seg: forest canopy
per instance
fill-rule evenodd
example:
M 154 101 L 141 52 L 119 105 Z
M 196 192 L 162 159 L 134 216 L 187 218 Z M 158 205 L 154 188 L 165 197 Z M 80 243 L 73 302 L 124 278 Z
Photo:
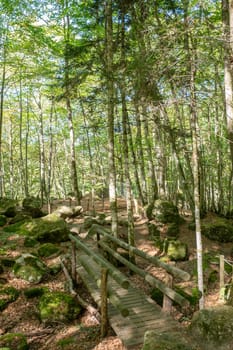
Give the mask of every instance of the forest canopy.
M 203 0 L 136 1 L 130 0 L 105 1 L 99 0 L 19 0 L 1 0 L 0 8 L 0 197 L 24 198 L 30 195 L 38 195 L 44 200 L 55 197 L 65 197 L 72 192 L 77 197 L 93 190 L 101 194 L 109 185 L 111 198 L 132 192 L 133 197 L 139 198 L 144 205 L 159 197 L 164 197 L 193 210 L 195 179 L 198 175 L 201 212 L 212 211 L 224 214 L 232 212 L 233 141 L 232 84 L 231 26 L 227 1 Z M 196 142 L 197 149 L 196 169 L 193 157 Z

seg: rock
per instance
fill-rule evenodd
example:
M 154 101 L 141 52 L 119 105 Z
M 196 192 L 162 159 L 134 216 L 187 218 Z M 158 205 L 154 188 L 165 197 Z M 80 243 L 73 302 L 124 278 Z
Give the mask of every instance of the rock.
M 18 290 L 13 287 L 0 287 L 0 311 L 3 311 L 8 305 L 10 303 L 14 302 L 18 297 L 20 293 Z
M 48 271 L 48 269 L 46 265 L 37 257 L 33 255 L 29 254 L 22 254 L 16 261 L 13 267 L 13 272 L 16 277 L 21 278 L 31 283 L 39 283 L 43 278 Z
M 174 223 L 170 223 L 167 225 L 166 236 L 169 237 L 177 238 L 179 234 L 179 226 L 175 221 Z
M 203 235 L 204 235 L 211 240 L 214 240 L 220 242 L 225 242 L 225 243 L 229 242 L 233 242 L 233 224 L 232 220 L 225 219 L 225 218 L 215 216 L 210 220 L 207 218 L 202 221 L 201 227 Z
M 28 350 L 29 348 L 26 338 L 23 334 L 19 333 L 7 333 L 1 336 L 0 337 L 0 349 L 8 348 L 11 350 Z
M 16 233 L 20 235 L 27 236 L 36 240 L 39 242 L 45 243 L 47 242 L 56 243 L 65 241 L 69 240 L 69 232 L 68 227 L 65 221 L 53 213 L 48 215 L 41 218 L 37 218 L 26 222 L 21 222 L 5 227 L 3 231 L 8 232 Z
M 25 290 L 24 289 L 24 293 L 25 297 L 29 299 L 37 297 L 41 297 L 44 293 L 49 291 L 48 288 L 44 287 L 35 287 L 33 288 L 29 288 Z
M 182 261 L 186 259 L 187 259 L 188 252 L 188 248 L 186 243 L 181 242 L 178 240 L 171 240 L 167 242 L 166 252 L 167 256 L 173 261 Z
M 7 219 L 5 215 L 0 215 L 0 226 L 4 226 L 7 222 Z
M 41 245 L 38 250 L 38 255 L 42 257 L 49 257 L 53 255 L 57 254 L 61 251 L 60 250 L 58 247 L 51 243 L 45 243 Z
M 160 237 L 160 232 L 158 228 L 158 224 L 157 226 L 156 224 L 152 222 L 148 222 L 147 225 L 149 234 L 152 238 L 155 237 Z
M 37 197 L 29 196 L 31 197 L 27 197 L 23 200 L 22 205 L 25 211 L 25 213 L 29 215 L 33 218 L 38 218 L 44 216 L 44 214 L 42 210 L 41 209 L 41 202 L 40 198 L 35 198 Z
M 145 335 L 144 336 L 144 342 L 143 346 L 141 350 L 190 350 L 194 349 L 186 340 L 182 335 L 181 333 L 176 333 L 171 331 L 168 333 L 160 333 L 157 331 L 146 331 Z
M 60 217 L 64 219 L 68 218 L 72 218 L 80 215 L 83 211 L 83 207 L 81 206 L 70 207 L 68 206 L 63 205 L 63 206 L 58 207 L 54 213 L 56 214 Z
M 81 307 L 71 295 L 61 292 L 56 292 L 48 292 L 41 296 L 39 303 L 39 309 L 40 317 L 41 321 L 45 323 L 62 322 L 68 322 L 74 320 L 79 315 L 81 311 Z
M 146 214 L 149 220 L 156 220 L 157 222 L 164 223 L 177 223 L 177 224 L 181 222 L 181 218 L 178 211 L 178 208 L 171 202 L 159 199 L 153 203 L 149 205 L 146 209 Z
M 0 201 L 0 215 L 5 215 L 7 217 L 14 217 L 16 215 L 18 202 L 16 200 L 7 198 L 1 198 Z
M 233 350 L 233 340 L 232 336 L 233 330 L 233 307 L 224 305 L 222 306 L 216 306 L 213 308 L 205 309 L 198 311 L 195 313 L 191 322 L 190 329 L 191 333 L 201 344 L 205 344 L 205 349 L 218 349 Z
M 19 222 L 23 222 L 24 220 L 24 222 L 32 219 L 32 216 L 29 215 L 22 212 L 18 212 L 15 216 L 16 217 L 14 217 L 9 220 L 9 224 L 14 224 Z
M 83 228 L 85 230 L 86 230 L 90 229 L 93 224 L 97 224 L 99 223 L 98 220 L 92 217 L 87 217 L 84 219 Z

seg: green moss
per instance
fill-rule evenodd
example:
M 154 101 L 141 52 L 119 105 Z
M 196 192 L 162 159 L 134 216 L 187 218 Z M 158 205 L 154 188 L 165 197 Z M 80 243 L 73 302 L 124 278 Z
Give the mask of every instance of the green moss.
M 16 233 L 20 235 L 28 236 L 31 238 L 35 239 L 40 242 L 60 242 L 68 240 L 68 236 L 69 232 L 66 222 L 62 219 L 61 219 L 56 215 L 51 214 L 44 217 L 40 218 L 33 219 L 29 221 L 25 222 L 18 222 L 9 226 L 4 228 L 4 231 L 10 233 Z
M 4 310 L 8 305 L 9 303 L 13 302 L 19 297 L 20 293 L 18 290 L 13 287 L 0 287 L 0 311 Z
M 76 318 L 80 314 L 81 310 L 80 305 L 76 302 L 74 298 L 68 294 L 61 292 L 50 292 L 44 294 L 40 299 L 39 305 L 40 317 L 43 322 L 65 322 L 70 321 Z
M 53 244 L 51 243 L 46 243 L 44 244 L 43 244 L 39 247 L 38 252 L 39 256 L 44 257 L 50 257 L 52 255 L 59 253 L 60 249 Z
M 207 238 L 221 242 L 233 242 L 233 222 L 224 218 L 216 217 L 210 219 L 208 218 L 203 220 L 201 226 L 202 232 Z
M 23 334 L 19 333 L 8 333 L 1 336 L 0 337 L 0 346 L 10 348 L 10 350 L 28 350 L 29 348 L 28 344 L 27 346 L 27 341 L 25 336 Z
M 19 257 L 16 261 L 15 265 L 13 267 L 13 273 L 14 273 L 16 277 L 21 278 L 31 283 L 39 283 L 47 272 L 48 270 L 46 265 L 35 256 L 30 254 L 23 254 L 23 255 Z
M 166 234 L 168 237 L 172 237 L 176 238 L 179 234 L 179 226 L 176 222 L 174 223 L 170 223 L 167 225 L 167 229 Z
M 38 245 L 38 241 L 35 239 L 31 237 L 27 237 L 29 236 L 25 237 L 24 244 L 25 247 L 36 247 L 34 246 Z
M 25 290 L 24 289 L 24 294 L 28 299 L 37 297 L 41 297 L 45 292 L 48 292 L 48 288 L 44 287 L 37 287 L 33 288 L 29 288 Z
M 166 251 L 167 255 L 171 260 L 176 261 L 184 260 L 187 258 L 188 250 L 187 244 L 179 241 L 171 240 L 173 241 L 169 241 L 168 244 Z
M 1 198 L 0 201 L 0 215 L 4 215 L 8 217 L 14 217 L 16 214 L 16 207 L 18 203 L 17 201 L 9 198 Z
M 7 222 L 7 220 L 6 216 L 2 215 L 0 215 L 0 226 L 4 226 Z

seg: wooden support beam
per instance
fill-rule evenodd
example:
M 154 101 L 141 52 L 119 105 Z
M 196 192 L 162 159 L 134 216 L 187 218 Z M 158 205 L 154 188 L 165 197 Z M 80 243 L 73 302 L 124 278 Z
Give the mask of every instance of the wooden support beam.
M 108 271 L 106 268 L 102 268 L 101 271 L 101 337 L 103 338 L 107 335 L 108 327 L 108 308 L 107 285 Z
M 102 241 L 99 241 L 100 246 L 118 260 L 134 272 L 136 273 L 145 279 L 150 285 L 159 289 L 164 294 L 177 303 L 182 306 L 188 306 L 189 304 L 188 300 L 173 290 L 151 275 L 130 262 L 119 254 L 113 250 Z
M 92 256 L 95 261 L 103 268 L 107 268 L 112 278 L 116 280 L 117 283 L 121 285 L 122 288 L 127 289 L 128 289 L 129 285 L 130 284 L 128 279 L 119 271 L 111 264 L 101 256 L 96 254 L 92 251 L 83 243 L 81 241 L 79 238 L 69 234 L 69 238 L 76 243 L 76 245 L 84 251 L 87 255 Z
M 160 267 L 164 269 L 169 273 L 175 277 L 183 280 L 186 281 L 190 280 L 191 277 L 190 274 L 174 266 L 165 263 L 161 261 L 156 257 L 153 257 L 142 251 L 124 242 L 113 236 L 105 229 L 99 225 L 97 224 L 93 224 L 88 233 L 88 234 L 92 235 L 97 233 L 103 235 L 103 236 L 108 238 L 115 243 L 126 250 L 135 254 L 143 258 L 156 266 Z
M 85 269 L 90 276 L 94 279 L 98 287 L 100 288 L 101 284 L 100 276 L 96 272 L 96 268 L 95 263 L 92 258 L 82 255 L 78 257 L 78 259 L 80 263 Z M 123 317 L 127 317 L 129 314 L 129 310 L 122 305 L 122 304 L 116 293 L 111 287 L 108 283 L 107 290 L 109 300 L 114 307 L 119 310 L 119 311 Z M 100 305 L 100 301 L 96 301 L 98 305 L 99 307 Z

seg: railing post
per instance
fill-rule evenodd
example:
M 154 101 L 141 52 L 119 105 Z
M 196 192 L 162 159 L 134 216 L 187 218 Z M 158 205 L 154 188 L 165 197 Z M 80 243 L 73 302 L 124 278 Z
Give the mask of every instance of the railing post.
M 77 280 L 76 265 L 76 245 L 74 241 L 72 241 L 71 244 L 71 260 L 72 258 L 71 265 L 71 274 L 73 282 L 77 283 L 75 282 L 77 282 L 76 278 Z
M 108 327 L 108 313 L 107 294 L 108 294 L 107 289 L 107 285 L 108 271 L 106 268 L 102 268 L 101 271 L 101 337 L 103 338 L 107 335 Z
M 167 296 L 164 293 L 163 300 L 163 311 L 170 314 L 171 313 L 172 305 L 172 299 L 171 299 Z M 166 277 L 164 282 L 166 286 L 172 289 L 173 285 L 173 276 L 169 274 L 166 274 Z
M 219 270 L 220 276 L 220 287 L 219 296 L 219 300 L 223 302 L 225 298 L 225 290 L 224 273 L 224 255 L 220 255 L 220 272 Z

